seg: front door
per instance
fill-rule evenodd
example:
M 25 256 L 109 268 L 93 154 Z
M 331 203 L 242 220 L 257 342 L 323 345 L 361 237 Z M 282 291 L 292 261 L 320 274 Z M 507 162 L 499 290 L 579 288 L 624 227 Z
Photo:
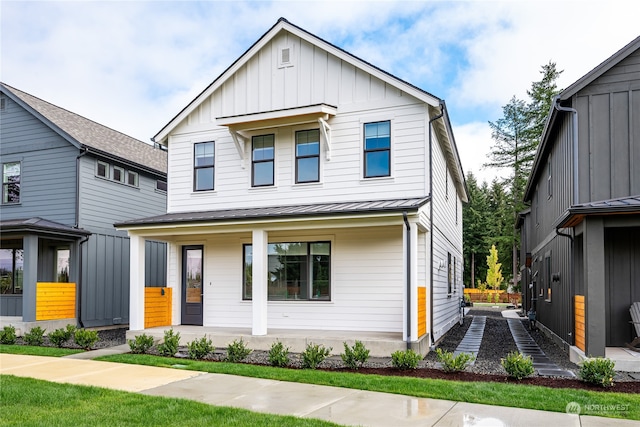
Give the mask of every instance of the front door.
M 183 260 L 182 265 L 183 276 L 182 285 L 182 309 L 181 324 L 186 325 L 203 325 L 203 246 L 184 246 L 182 257 Z

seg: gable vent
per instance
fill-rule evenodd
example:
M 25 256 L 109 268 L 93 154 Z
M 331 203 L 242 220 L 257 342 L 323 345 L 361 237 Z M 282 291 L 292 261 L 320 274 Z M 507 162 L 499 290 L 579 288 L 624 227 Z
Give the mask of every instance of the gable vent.
M 294 51 L 292 46 L 279 47 L 278 66 L 279 68 L 290 67 L 294 65 Z

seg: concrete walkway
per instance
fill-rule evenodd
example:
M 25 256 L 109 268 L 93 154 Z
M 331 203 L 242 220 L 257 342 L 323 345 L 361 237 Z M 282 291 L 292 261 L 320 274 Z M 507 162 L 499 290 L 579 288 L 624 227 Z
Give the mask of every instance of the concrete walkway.
M 210 404 L 242 408 L 259 412 L 321 419 L 344 425 L 404 427 L 402 426 L 541 426 L 612 427 L 637 426 L 638 422 L 625 420 L 495 406 L 432 399 L 340 388 L 218 374 L 212 374 L 176 369 L 114 363 L 66 357 L 60 358 L 5 354 L 0 354 L 0 374 L 34 378 L 53 382 L 95 386 L 156 396 L 183 398 Z

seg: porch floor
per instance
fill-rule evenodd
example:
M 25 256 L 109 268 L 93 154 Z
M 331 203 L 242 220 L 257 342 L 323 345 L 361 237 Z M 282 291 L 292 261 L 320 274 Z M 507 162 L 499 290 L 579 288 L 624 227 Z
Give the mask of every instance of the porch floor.
M 258 336 L 252 335 L 250 328 L 229 328 L 182 325 L 149 328 L 139 331 L 127 331 L 126 335 L 127 339 L 132 339 L 136 336 L 143 334 L 150 335 L 157 341 L 163 341 L 165 331 L 171 328 L 176 332 L 180 333 L 180 344 L 185 345 L 195 339 L 199 339 L 205 336 L 210 339 L 215 347 L 224 348 L 234 340 L 242 339 L 249 349 L 268 351 L 274 342 L 280 341 L 293 352 L 298 353 L 304 351 L 309 343 L 318 344 L 332 348 L 331 354 L 337 355 L 344 352 L 343 341 L 352 346 L 356 340 L 362 341 L 373 357 L 388 357 L 397 350 L 406 350 L 407 344 L 402 338 L 402 333 L 386 332 L 342 331 L 310 330 L 278 329 L 269 329 L 267 335 Z
M 629 349 L 622 347 L 605 347 L 605 357 L 615 362 L 615 371 L 639 373 L 640 371 L 640 352 L 635 352 Z M 570 360 L 575 363 L 578 364 L 587 358 L 584 352 L 575 346 L 571 346 L 569 351 L 570 355 Z

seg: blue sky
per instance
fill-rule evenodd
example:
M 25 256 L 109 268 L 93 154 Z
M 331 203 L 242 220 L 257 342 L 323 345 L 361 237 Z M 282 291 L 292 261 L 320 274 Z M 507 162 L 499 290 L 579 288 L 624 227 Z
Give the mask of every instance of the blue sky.
M 147 142 L 151 137 L 274 24 L 281 17 L 375 65 L 447 101 L 464 171 L 470 171 L 489 182 L 499 171 L 480 168 L 492 144 L 488 123 L 501 117 L 501 108 L 514 95 L 524 99 L 532 81 L 540 79 L 539 68 L 551 60 L 564 72 L 558 86 L 568 86 L 639 35 L 640 2 L 611 0 L 606 2 L 513 0 L 509 1 L 256 1 L 252 2 L 236 1 L 110 1 L 63 2 L 2 1 L 0 5 L 0 79 L 4 82 L 67 109 Z

